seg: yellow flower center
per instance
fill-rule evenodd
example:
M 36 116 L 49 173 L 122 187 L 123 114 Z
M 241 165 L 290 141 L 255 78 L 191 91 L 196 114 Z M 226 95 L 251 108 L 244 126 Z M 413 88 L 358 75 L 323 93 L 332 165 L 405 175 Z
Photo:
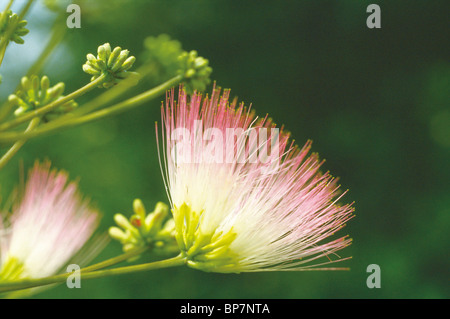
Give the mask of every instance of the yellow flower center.
M 12 281 L 17 280 L 23 278 L 24 268 L 24 264 L 20 261 L 15 257 L 14 257 L 8 256 L 0 269 L 0 282 L 7 281 Z
M 232 269 L 236 263 L 236 259 L 237 255 L 231 250 L 229 246 L 233 242 L 237 235 L 232 228 L 226 233 L 216 230 L 206 233 L 201 230 L 200 223 L 204 211 L 198 212 L 192 210 L 190 206 L 184 203 L 180 207 L 174 206 L 172 212 L 174 217 L 176 232 L 176 239 L 182 253 L 187 259 L 188 266 L 205 271 L 213 271 L 220 272 L 226 269 Z

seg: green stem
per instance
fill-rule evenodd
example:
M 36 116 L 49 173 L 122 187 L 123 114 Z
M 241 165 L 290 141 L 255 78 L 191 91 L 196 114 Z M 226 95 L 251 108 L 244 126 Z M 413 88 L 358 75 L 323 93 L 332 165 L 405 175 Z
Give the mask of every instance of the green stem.
M 100 278 L 145 271 L 180 266 L 186 264 L 186 258 L 179 255 L 178 256 L 165 260 L 142 264 L 122 267 L 111 269 L 86 272 L 80 271 L 81 280 Z M 9 283 L 0 284 L 0 293 L 48 285 L 50 284 L 61 283 L 67 280 L 72 274 L 70 273 L 36 279 L 27 279 L 16 281 Z
M 90 272 L 96 270 L 102 269 L 119 263 L 127 260 L 133 257 L 137 256 L 141 254 L 149 249 L 149 247 L 144 247 L 141 249 L 137 250 L 126 253 L 123 254 L 109 259 L 101 262 L 81 269 L 81 272 Z
M 0 168 L 1 170 L 18 151 L 21 147 L 25 144 L 26 140 L 18 140 L 0 159 Z M 33 130 L 39 123 L 40 122 L 40 118 L 35 118 L 30 121 L 30 122 L 25 132 L 29 132 Z
M 183 76 L 177 76 L 164 83 L 148 91 L 122 102 L 116 104 L 112 106 L 81 117 L 71 117 L 64 121 L 56 120 L 45 125 L 38 129 L 31 132 L 22 133 L 8 132 L 0 133 L 0 143 L 5 142 L 11 142 L 22 139 L 27 139 L 48 134 L 62 128 L 72 127 L 93 121 L 122 112 L 140 105 L 158 96 L 167 90 L 181 82 Z
M 75 118 L 66 122 L 65 125 L 70 126 L 74 126 L 94 121 L 105 117 L 110 116 L 126 111 L 142 104 L 158 96 L 163 93 L 168 89 L 172 87 L 180 82 L 182 78 L 181 76 L 177 76 L 161 85 L 134 97 L 107 108 L 97 111 L 87 115 Z
M 6 50 L 6 46 L 3 46 L 0 50 L 0 64 L 1 66 Z
M 41 116 L 49 112 L 66 103 L 83 95 L 95 88 L 104 81 L 105 75 L 103 74 L 95 80 L 68 95 L 61 98 L 51 103 L 37 109 L 33 111 L 29 112 L 22 116 L 8 122 L 4 123 L 0 125 L 0 131 L 4 131 L 17 126 L 34 118 L 34 117 Z
M 60 120 L 62 121 L 74 116 L 84 115 L 98 109 L 102 106 L 106 104 L 119 96 L 125 92 L 131 87 L 135 85 L 135 80 L 132 76 L 123 80 L 117 85 L 107 90 L 103 93 L 91 101 L 73 111 L 73 113 L 65 117 L 61 117 L 58 121 Z M 144 78 L 150 72 L 149 68 L 144 66 L 135 71 L 138 73 L 139 78 Z

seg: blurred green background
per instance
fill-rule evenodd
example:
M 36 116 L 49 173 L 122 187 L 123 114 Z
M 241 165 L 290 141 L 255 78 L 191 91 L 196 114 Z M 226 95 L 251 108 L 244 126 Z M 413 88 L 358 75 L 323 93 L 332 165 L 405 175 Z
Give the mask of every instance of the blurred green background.
M 67 93 L 87 83 L 90 77 L 80 70 L 87 53 L 96 51 L 97 46 L 106 42 L 129 49 L 139 60 L 145 37 L 166 33 L 181 42 L 185 50 L 196 50 L 210 61 L 213 71 L 212 78 L 262 115 L 269 113 L 276 123 L 285 125 L 300 146 L 308 139 L 313 139 L 313 149 L 326 159 L 325 169 L 339 177 L 344 189 L 350 189 L 345 201 L 355 201 L 356 215 L 340 233 L 350 235 L 355 242 L 340 255 L 354 257 L 344 265 L 352 268 L 347 272 L 314 272 L 258 273 L 231 275 L 207 273 L 187 268 L 176 268 L 110 278 L 82 281 L 82 289 L 69 289 L 63 285 L 39 294 L 37 298 L 449 298 L 449 268 L 450 90 L 449 1 L 217 1 L 172 0 L 168 1 L 114 0 L 90 2 L 81 5 L 82 28 L 69 30 L 64 42 L 46 64 L 45 72 L 53 82 L 65 81 Z M 105 231 L 113 224 L 112 215 L 118 212 L 131 215 L 133 198 L 141 198 L 149 210 L 158 201 L 167 201 L 157 160 L 154 123 L 160 120 L 161 97 L 143 106 L 115 117 L 29 141 L 12 161 L 0 172 L 1 192 L 5 197 L 18 182 L 21 162 L 27 171 L 36 159 L 50 159 L 54 167 L 68 170 L 72 178 L 80 178 L 80 190 L 90 197 L 104 214 L 100 231 Z M 30 32 L 22 46 L 11 43 L 0 71 L 3 77 L 0 96 L 3 101 L 42 49 L 55 16 L 37 0 L 28 16 Z M 381 29 L 368 29 L 366 8 L 371 2 L 381 6 Z M 381 268 L 381 289 L 369 289 L 366 285 L 368 264 L 378 264 Z M 106 259 L 121 253 L 120 243 L 111 242 L 95 261 Z M 128 94 L 151 88 L 150 83 L 143 81 Z M 77 100 L 81 104 L 100 93 L 95 91 Z M 158 257 L 143 257 L 142 262 Z

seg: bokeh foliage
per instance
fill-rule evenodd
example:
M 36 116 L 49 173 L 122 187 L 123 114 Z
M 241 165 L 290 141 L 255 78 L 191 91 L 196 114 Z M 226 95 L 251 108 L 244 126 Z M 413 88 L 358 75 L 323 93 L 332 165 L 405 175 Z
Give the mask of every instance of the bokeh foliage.
M 145 38 L 165 33 L 180 41 L 186 50 L 195 50 L 208 59 L 213 69 L 212 78 L 262 115 L 269 113 L 276 123 L 285 125 L 300 146 L 308 139 L 313 139 L 313 149 L 326 159 L 325 168 L 339 177 L 344 189 L 350 189 L 346 201 L 355 201 L 356 217 L 342 230 L 354 239 L 352 246 L 342 251 L 342 256 L 353 256 L 348 272 L 261 273 L 234 275 L 206 273 L 187 268 L 177 268 L 82 282 L 82 289 L 69 289 L 62 285 L 37 296 L 45 298 L 449 298 L 448 280 L 449 276 L 450 152 L 450 58 L 448 14 L 450 7 L 449 1 L 277 1 L 183 0 L 159 1 L 103 0 L 90 6 L 81 4 L 82 28 L 69 31 L 64 43 L 65 48 L 50 59 L 44 71 L 56 81 L 65 81 L 67 93 L 86 83 L 90 78 L 80 70 L 87 54 L 106 42 L 129 49 L 139 64 Z M 113 223 L 112 216 L 118 212 L 131 215 L 133 198 L 140 197 L 148 208 L 167 200 L 158 164 L 154 123 L 159 120 L 162 97 L 158 100 L 119 116 L 29 141 L 12 162 L 0 172 L 1 192 L 4 198 L 19 181 L 21 165 L 26 171 L 36 159 L 49 158 L 55 167 L 67 169 L 73 178 L 80 177 L 80 187 L 104 213 L 101 230 L 106 231 Z M 38 19 L 44 10 L 38 2 L 28 15 L 30 34 L 26 37 L 45 36 L 52 19 Z M 382 11 L 382 28 L 374 31 L 366 27 L 366 6 L 371 3 L 379 4 Z M 373 263 L 381 265 L 381 289 L 368 289 L 366 267 Z M 7 95 L 4 84 L 22 77 L 20 62 L 10 78 L 0 69 L 4 82 L 0 87 L 2 101 Z M 122 252 L 119 243 L 112 242 L 97 260 L 108 258 Z M 41 42 L 25 41 L 30 57 L 39 53 Z M 155 83 L 143 81 L 134 90 L 149 88 Z M 6 54 L 4 63 L 19 63 L 12 58 Z M 90 93 L 76 102 L 81 103 L 96 94 Z M 39 25 L 33 30 L 34 18 Z

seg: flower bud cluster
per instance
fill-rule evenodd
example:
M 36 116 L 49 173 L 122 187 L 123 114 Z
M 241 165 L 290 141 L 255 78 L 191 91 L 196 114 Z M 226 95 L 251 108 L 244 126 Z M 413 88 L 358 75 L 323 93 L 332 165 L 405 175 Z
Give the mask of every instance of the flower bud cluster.
M 8 41 L 12 41 L 18 44 L 24 44 L 24 40 L 21 38 L 30 32 L 24 27 L 28 24 L 26 20 L 20 20 L 18 15 L 9 10 L 0 14 L 0 36 L 1 38 L 12 25 L 15 29 L 11 34 Z
M 19 116 L 29 111 L 35 110 L 43 106 L 51 103 L 61 98 L 65 89 L 65 83 L 60 82 L 51 87 L 49 78 L 44 75 L 40 80 L 38 76 L 34 75 L 30 77 L 22 77 L 20 87 L 15 94 L 9 95 L 8 101 L 14 104 L 16 108 L 14 115 Z M 71 111 L 78 106 L 74 100 L 70 100 L 53 111 L 48 115 L 54 115 L 63 114 Z
M 161 202 L 157 203 L 153 211 L 147 214 L 143 204 L 138 198 L 133 203 L 134 214 L 129 219 L 121 214 L 115 214 L 114 219 L 118 227 L 114 226 L 109 228 L 109 233 L 112 238 L 118 240 L 123 246 L 124 252 L 136 250 L 146 246 L 149 246 L 157 252 L 167 252 L 178 251 L 178 247 L 175 238 L 175 225 L 173 220 L 169 214 L 169 210 L 167 205 Z
M 212 73 L 212 69 L 209 65 L 209 61 L 202 57 L 198 56 L 198 52 L 194 50 L 189 52 L 183 52 L 179 57 L 181 67 L 178 72 L 179 74 L 183 76 L 185 83 L 186 92 L 190 94 L 194 91 L 204 91 L 206 87 L 210 82 L 210 74 Z
M 96 57 L 92 53 L 87 54 L 87 62 L 82 67 L 84 72 L 92 75 L 91 81 L 95 80 L 102 75 L 105 75 L 105 80 L 98 87 L 109 88 L 117 84 L 119 81 L 124 79 L 131 75 L 136 75 L 136 72 L 127 72 L 133 65 L 136 59 L 134 56 L 129 56 L 129 50 L 123 50 L 119 47 L 115 47 L 112 51 L 110 43 L 106 43 L 98 47 L 98 53 Z

